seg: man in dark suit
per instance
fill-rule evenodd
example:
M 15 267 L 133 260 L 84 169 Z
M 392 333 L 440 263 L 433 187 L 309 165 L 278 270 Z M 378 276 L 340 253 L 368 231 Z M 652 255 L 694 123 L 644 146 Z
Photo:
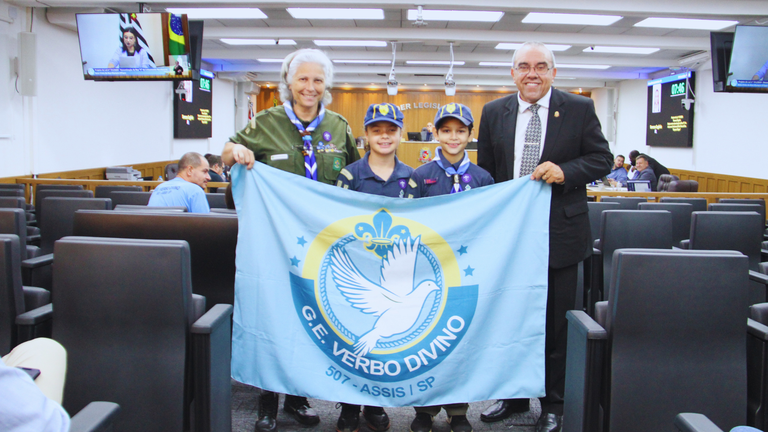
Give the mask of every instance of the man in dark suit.
M 545 380 L 546 396 L 542 399 L 542 413 L 535 431 L 550 432 L 561 429 L 565 375 L 565 358 L 567 322 L 564 314 L 575 307 L 578 263 L 591 253 L 591 237 L 585 185 L 610 173 L 613 158 L 590 99 L 553 89 L 551 85 L 557 72 L 553 53 L 541 43 L 527 42 L 514 53 L 511 72 L 519 92 L 486 104 L 480 121 L 478 143 L 478 165 L 490 172 L 497 183 L 524 176 L 552 184 L 545 356 Z M 501 420 L 514 413 L 528 411 L 529 399 L 507 399 L 498 401 L 482 414 L 481 420 L 489 422 Z
M 671 174 L 667 167 L 666 167 L 660 163 L 655 159 L 647 155 L 643 154 L 655 176 L 658 179 L 662 175 L 667 174 Z M 636 159 L 641 153 L 636 150 L 632 150 L 629 154 L 630 163 L 631 167 L 630 169 L 630 173 L 637 170 L 636 165 Z M 631 178 L 635 180 L 638 178 Z
M 636 158 L 635 166 L 639 174 L 632 180 L 648 180 L 650 184 L 651 191 L 657 191 L 657 178 L 653 170 L 650 166 L 649 157 L 644 154 L 639 154 Z

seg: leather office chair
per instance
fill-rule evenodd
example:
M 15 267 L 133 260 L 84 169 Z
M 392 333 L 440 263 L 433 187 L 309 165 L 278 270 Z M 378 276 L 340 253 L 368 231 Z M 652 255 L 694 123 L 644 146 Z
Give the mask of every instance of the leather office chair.
M 641 203 L 648 202 L 647 198 L 643 197 L 603 197 L 600 202 L 611 202 L 620 204 L 620 210 L 637 210 L 637 206 Z
M 190 430 L 189 418 L 194 413 L 194 430 L 203 432 L 231 430 L 231 384 L 230 379 L 231 305 L 216 305 L 203 315 L 204 308 L 191 292 L 190 253 L 188 244 L 183 241 L 168 241 L 82 237 L 67 237 L 56 242 L 55 308 L 51 311 L 35 310 L 53 322 L 52 337 L 68 349 L 67 381 L 64 396 L 64 407 L 70 412 L 78 411 L 92 400 L 109 400 L 120 404 L 123 414 L 116 422 L 114 431 L 158 430 L 167 431 Z
M 43 191 L 80 191 L 84 190 L 83 185 L 58 185 L 54 184 L 48 185 L 44 184 L 34 185 L 33 193 L 35 209 L 39 206 L 39 202 L 41 198 L 37 195 Z M 43 198 L 47 196 L 56 196 L 54 195 L 44 195 Z
M 110 198 L 110 193 L 115 191 L 130 192 L 142 192 L 143 188 L 140 186 L 116 186 L 103 185 L 95 187 L 95 198 Z
M 152 192 L 134 192 L 118 191 L 110 192 L 109 197 L 112 201 L 113 207 L 119 205 L 137 205 L 146 206 L 148 203 Z
M 23 196 L 10 197 L 6 197 L 0 196 L 0 208 L 18 208 L 23 210 L 27 213 L 25 213 L 27 225 L 34 225 L 36 222 L 36 218 L 34 213 L 27 210 L 27 205 L 25 200 Z M 33 235 L 28 229 L 28 234 Z M 39 232 L 36 233 L 39 235 Z
M 225 197 L 223 193 L 206 193 L 206 198 L 208 202 L 210 208 L 220 208 L 227 209 Z
M 719 204 L 758 204 L 761 208 L 760 214 L 764 216 L 766 215 L 766 208 L 764 199 L 745 199 L 725 198 L 721 198 L 717 200 Z
M 688 203 L 692 205 L 692 211 L 707 211 L 708 205 L 706 198 L 671 197 L 661 197 L 659 200 L 660 203 Z
M 167 181 L 171 180 L 177 176 L 179 168 L 177 163 L 171 163 L 166 165 L 164 170 L 165 174 L 164 180 Z
M 93 191 L 87 190 L 71 190 L 45 189 L 47 190 L 38 191 L 35 196 L 36 216 L 37 220 L 39 221 L 43 219 L 45 209 L 44 199 L 50 197 L 88 198 L 94 198 L 94 194 Z
M 181 206 L 155 207 L 151 207 L 144 205 L 133 205 L 122 204 L 115 206 L 114 211 L 119 212 L 148 212 L 152 213 L 163 212 L 179 212 L 183 213 L 188 211 L 187 207 Z
M 744 319 L 748 306 L 748 258 L 735 251 L 703 251 L 624 249 L 615 252 L 608 301 L 599 303 L 595 320 L 582 311 L 568 311 L 568 348 L 563 431 L 639 432 L 668 430 L 675 415 L 681 412 L 705 412 L 719 424 L 730 427 L 744 423 L 747 404 L 746 344 Z
M 672 240 L 672 215 L 669 211 L 631 210 L 604 210 L 601 216 L 600 239 L 593 251 L 592 259 L 597 268 L 593 273 L 593 283 L 591 287 L 590 310 L 594 302 L 604 299 L 605 290 L 609 285 L 611 275 L 614 253 L 617 249 L 632 248 L 671 249 L 673 245 Z
M 0 183 L 0 190 L 24 190 L 24 184 L 10 183 Z
M 43 200 L 42 205 L 45 209 L 40 221 L 41 237 L 41 250 L 43 254 L 53 254 L 54 242 L 66 236 L 73 236 L 74 216 L 75 211 L 83 209 L 102 210 L 110 210 L 112 206 L 110 198 L 80 198 L 58 197 L 48 197 Z
M 577 290 L 577 299 L 581 299 L 577 301 L 576 309 L 585 308 L 591 313 L 591 305 L 595 302 L 590 300 L 590 287 L 593 286 L 593 276 L 596 274 L 599 278 L 600 273 L 595 273 L 596 268 L 593 264 L 592 255 L 579 264 L 579 270 Z M 592 237 L 592 246 L 596 245 L 599 238 L 600 232 L 601 215 L 604 210 L 616 209 L 620 209 L 620 204 L 613 202 L 598 202 L 593 201 L 588 202 L 590 226 Z
M 43 255 L 39 247 L 27 244 L 27 230 L 25 212 L 20 209 L 8 209 L 0 208 L 0 234 L 12 234 L 17 236 L 22 245 L 19 249 L 19 260 L 21 264 L 22 279 L 22 283 L 26 285 L 42 287 L 48 289 L 51 287 L 52 270 L 51 265 L 54 258 L 50 255 Z
M 667 191 L 670 192 L 698 192 L 698 182 L 693 180 L 678 180 L 676 181 L 672 181 L 669 185 Z
M 672 181 L 678 181 L 679 177 L 669 174 L 663 174 L 658 178 L 657 187 L 657 191 L 668 191 L 669 185 Z
M 675 418 L 674 424 L 678 432 L 724 432 L 703 414 L 693 413 L 680 413 Z M 759 429 L 746 426 L 739 426 L 730 430 L 732 432 L 759 432 Z
M 750 307 L 750 320 L 748 328 L 747 350 L 748 356 L 747 385 L 748 403 L 747 424 L 765 430 L 768 426 L 768 303 L 760 303 Z M 761 269 L 765 273 L 764 262 Z
M 721 202 L 710 204 L 708 210 L 711 211 L 751 211 L 756 212 L 761 215 L 763 221 L 765 221 L 765 206 L 756 202 L 746 203 L 722 202 L 722 199 Z
M 690 235 L 691 215 L 693 211 L 693 205 L 686 203 L 661 203 L 650 202 L 646 203 L 641 203 L 637 206 L 639 210 L 662 210 L 669 211 L 672 215 L 672 235 L 673 245 L 678 245 L 680 241 L 688 239 Z

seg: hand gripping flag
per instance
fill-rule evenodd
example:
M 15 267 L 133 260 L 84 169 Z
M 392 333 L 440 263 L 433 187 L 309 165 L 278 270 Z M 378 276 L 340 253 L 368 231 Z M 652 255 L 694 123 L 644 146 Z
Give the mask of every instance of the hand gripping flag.
M 521 179 L 451 195 L 411 200 L 376 196 L 332 187 L 258 163 L 250 171 L 238 164 L 233 169 L 233 190 L 239 221 L 232 358 L 232 376 L 236 380 L 273 391 L 334 401 L 376 406 L 420 406 L 506 398 L 524 398 L 544 396 L 545 318 L 547 291 L 549 206 L 552 187 L 542 182 Z

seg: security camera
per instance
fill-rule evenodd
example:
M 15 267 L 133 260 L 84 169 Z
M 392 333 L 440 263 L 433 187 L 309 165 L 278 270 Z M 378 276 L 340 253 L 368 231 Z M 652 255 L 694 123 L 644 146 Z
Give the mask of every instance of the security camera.
M 693 103 L 694 103 L 694 99 L 686 98 L 685 98 L 681 100 L 682 107 L 686 110 L 690 110 Z
M 398 89 L 398 82 L 393 78 L 391 78 L 391 79 L 387 81 L 387 93 L 392 96 L 397 95 Z
M 446 79 L 445 84 L 445 94 L 448 96 L 454 96 L 456 92 L 456 82 L 451 79 Z

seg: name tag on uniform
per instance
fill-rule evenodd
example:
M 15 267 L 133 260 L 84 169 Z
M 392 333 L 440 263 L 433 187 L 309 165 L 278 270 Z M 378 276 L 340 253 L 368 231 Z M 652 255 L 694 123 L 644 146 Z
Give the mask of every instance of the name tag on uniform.
M 270 159 L 273 161 L 280 160 L 287 160 L 288 158 L 288 154 L 273 154 L 275 155 L 271 155 Z

